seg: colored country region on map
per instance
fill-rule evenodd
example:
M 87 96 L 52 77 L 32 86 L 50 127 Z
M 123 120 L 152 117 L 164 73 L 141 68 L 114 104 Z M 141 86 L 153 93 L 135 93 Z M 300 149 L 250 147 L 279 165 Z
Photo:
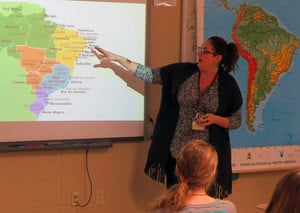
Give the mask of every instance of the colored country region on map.
M 44 77 L 52 73 L 53 65 L 58 63 L 57 61 L 45 58 L 45 49 L 39 48 L 33 48 L 26 46 L 17 46 L 17 51 L 21 53 L 20 64 L 20 66 L 24 68 L 26 70 L 27 74 L 27 84 L 29 84 L 32 88 L 34 90 L 39 87 Z
M 257 128 L 256 123 L 256 119 L 261 119 L 261 115 L 265 103 L 278 83 L 280 76 L 288 71 L 292 65 L 294 53 L 299 46 L 299 39 L 292 33 L 283 28 L 276 17 L 266 12 L 262 7 L 249 4 L 241 4 L 240 7 L 232 10 L 236 12 L 237 17 L 232 30 L 232 37 L 239 49 L 241 56 L 247 61 L 248 65 L 247 99 L 247 104 L 246 121 L 248 129 L 252 132 L 255 132 Z
M 40 86 L 35 90 L 36 100 L 30 105 L 30 109 L 37 117 L 41 113 L 48 103 L 48 96 L 52 93 L 60 89 L 66 88 L 69 83 L 71 78 L 70 72 L 71 72 L 70 68 L 66 66 L 63 64 L 58 64 L 53 67 L 53 73 L 50 75 L 45 76 L 42 81 Z
M 0 50 L 0 77 L 1 75 L 0 84 L 0 90 L 2 91 L 0 94 L 0 109 L 1 107 L 0 116 L 0 121 L 23 121 L 34 120 L 35 116 L 29 109 L 30 105 L 35 98 L 32 92 L 32 88 L 26 83 L 26 74 L 23 68 L 20 67 L 20 63 L 18 59 L 8 56 L 5 49 Z
M 86 39 L 78 34 L 76 31 L 63 28 L 59 26 L 58 26 L 54 34 L 54 40 L 55 46 L 57 49 L 57 55 L 56 60 L 57 60 L 61 63 L 71 68 L 72 73 L 77 59 L 87 46 L 86 43 Z
M 0 28 L 1 32 L 0 37 L 0 48 L 7 48 L 8 54 L 12 57 L 18 58 L 19 55 L 15 53 L 12 49 L 13 47 L 26 44 L 26 45 L 37 48 L 43 48 L 47 47 L 46 51 L 47 57 L 56 58 L 56 53 L 53 41 L 53 34 L 56 30 L 57 24 L 48 20 L 46 20 L 47 16 L 45 9 L 36 4 L 33 4 L 21 2 L 0 2 Z
M 34 114 L 36 119 L 42 110 L 48 105 L 48 98 L 50 94 L 67 87 L 75 68 L 76 62 L 86 48 L 86 38 L 80 35 L 74 26 L 69 26 L 71 29 L 65 27 L 65 23 L 57 23 L 47 20 L 48 16 L 46 9 L 34 3 L 16 2 L 0 2 L 0 50 L 2 53 L 0 60 L 0 66 L 5 61 L 13 60 L 15 65 L 18 64 L 18 69 L 8 66 L 4 67 L 9 71 L 11 77 L 11 81 L 1 85 L 1 89 L 9 91 L 10 100 L 7 99 L 7 103 L 18 103 L 20 100 L 13 100 L 18 92 L 17 87 L 13 87 L 17 81 L 19 86 L 26 87 L 26 90 L 19 91 L 19 94 L 27 93 L 22 96 L 22 106 L 27 114 L 23 116 L 25 120 L 32 120 Z M 13 110 L 18 110 L 17 107 L 11 107 L 8 113 L 5 114 L 5 120 L 14 120 L 14 114 L 19 114 Z M 13 73 L 17 70 L 24 73 Z M 13 92 L 10 88 L 16 88 Z M 53 14 L 50 16 L 57 16 Z

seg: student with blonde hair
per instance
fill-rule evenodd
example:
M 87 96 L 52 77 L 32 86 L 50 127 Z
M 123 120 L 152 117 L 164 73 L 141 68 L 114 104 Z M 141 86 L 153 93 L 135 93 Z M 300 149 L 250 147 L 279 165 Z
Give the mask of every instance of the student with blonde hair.
M 236 207 L 232 202 L 224 200 L 216 199 L 208 195 L 207 191 L 215 179 L 218 162 L 218 156 L 213 146 L 202 140 L 192 140 L 187 143 L 180 151 L 177 157 L 176 167 L 175 172 L 180 182 L 171 187 L 156 200 L 153 205 L 153 209 L 154 213 L 169 213 L 173 212 L 180 213 L 207 213 L 211 212 L 234 213 L 236 212 Z
M 283 176 L 277 184 L 274 190 L 273 194 L 266 210 L 266 213 L 300 213 L 300 169 L 296 169 L 288 172 Z

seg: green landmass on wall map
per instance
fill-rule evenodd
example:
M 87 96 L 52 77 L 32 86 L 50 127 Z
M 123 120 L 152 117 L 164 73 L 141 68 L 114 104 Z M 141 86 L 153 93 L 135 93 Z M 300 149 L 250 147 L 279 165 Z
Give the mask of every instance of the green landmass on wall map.
M 237 8 L 231 8 L 227 5 L 227 1 L 221 1 L 226 9 L 236 13 L 237 17 L 232 29 L 232 37 L 237 46 L 242 57 L 248 62 L 247 101 L 246 122 L 249 130 L 255 132 L 256 130 L 253 124 L 256 118 L 257 108 L 263 103 L 274 88 L 278 83 L 279 77 L 290 69 L 293 60 L 293 56 L 298 48 L 300 43 L 298 38 L 292 33 L 281 27 L 276 17 L 267 13 L 261 6 L 257 6 L 246 3 L 241 5 Z

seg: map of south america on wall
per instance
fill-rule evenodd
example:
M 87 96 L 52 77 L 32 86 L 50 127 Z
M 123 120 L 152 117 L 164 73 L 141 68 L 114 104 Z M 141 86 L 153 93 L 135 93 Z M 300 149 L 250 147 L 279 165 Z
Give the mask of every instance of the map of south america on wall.
M 211 1 L 205 1 L 205 21 L 204 28 L 205 38 L 214 35 L 220 35 L 230 41 L 234 41 L 238 46 L 241 57 L 239 61 L 239 69 L 233 74 L 240 86 L 244 100 L 243 107 L 243 123 L 241 128 L 231 131 L 232 145 L 233 148 L 244 147 L 271 146 L 300 144 L 300 133 L 299 129 L 300 111 L 300 57 L 299 53 L 300 37 L 300 26 L 294 22 L 299 18 L 297 8 L 300 8 L 300 2 L 296 1 L 217 1 L 213 0 Z
M 0 1 L 0 88 L 1 92 L 0 97 L 0 121 L 8 122 L 15 121 L 83 121 L 122 120 L 144 121 L 144 95 L 127 86 L 128 85 L 109 68 L 92 68 L 98 61 L 91 51 L 96 44 L 141 63 L 145 62 L 145 19 L 139 19 L 135 17 L 145 17 L 145 4 L 123 3 L 120 11 L 120 4 L 110 2 L 72 1 L 21 0 L 19 1 Z

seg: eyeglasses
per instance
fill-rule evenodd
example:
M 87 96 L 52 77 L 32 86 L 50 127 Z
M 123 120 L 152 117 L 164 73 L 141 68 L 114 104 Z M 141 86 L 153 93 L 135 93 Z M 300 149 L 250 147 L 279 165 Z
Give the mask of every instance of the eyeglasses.
M 205 47 L 199 46 L 198 48 L 198 52 L 202 53 L 203 54 L 211 54 L 216 55 L 216 53 L 214 52 L 212 52 L 206 49 Z

